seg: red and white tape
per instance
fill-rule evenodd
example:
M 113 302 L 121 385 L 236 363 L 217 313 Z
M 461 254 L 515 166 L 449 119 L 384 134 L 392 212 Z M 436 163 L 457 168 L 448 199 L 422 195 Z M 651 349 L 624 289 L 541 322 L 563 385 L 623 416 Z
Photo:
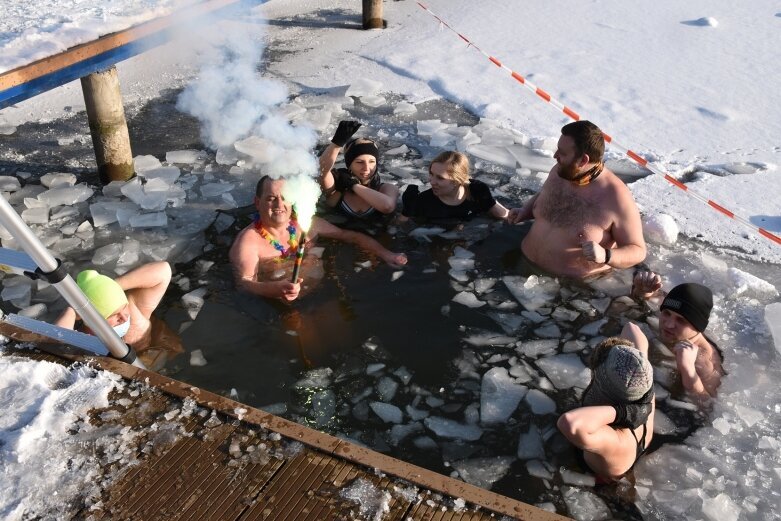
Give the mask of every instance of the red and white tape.
M 642 167 L 662 177 L 694 198 L 706 204 L 726 216 L 754 230 L 761 235 L 781 246 L 781 238 L 767 230 L 755 225 L 745 218 L 729 210 L 723 206 L 691 189 L 668 173 L 651 164 L 637 153 L 617 142 L 609 135 L 603 132 L 605 141 L 624 152 L 627 156 Z M 545 91 L 532 83 L 518 73 L 505 66 L 501 61 L 485 52 L 462 34 L 457 31 L 441 18 L 421 3 L 417 2 L 420 7 L 434 17 L 440 24 L 456 34 L 471 47 L 481 53 L 491 62 L 498 67 L 510 73 L 511 77 L 533 93 L 539 98 L 563 113 L 573 120 L 577 121 L 581 119 L 581 116 Z

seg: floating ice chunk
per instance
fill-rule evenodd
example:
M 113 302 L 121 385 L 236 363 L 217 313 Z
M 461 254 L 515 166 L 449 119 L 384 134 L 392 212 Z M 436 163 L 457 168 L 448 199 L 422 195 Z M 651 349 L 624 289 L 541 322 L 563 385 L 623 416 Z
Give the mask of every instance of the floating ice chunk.
M 508 148 L 501 146 L 502 147 L 489 146 L 481 143 L 468 146 L 467 148 L 467 152 L 479 158 L 493 163 L 511 168 L 515 168 L 517 162 L 515 156 L 506 149 Z
M 349 86 L 344 96 L 353 97 L 361 97 L 376 94 L 384 86 L 381 82 L 364 78 L 360 78 Z
M 408 415 L 411 419 L 416 421 L 424 419 L 429 416 L 429 412 L 424 410 L 416 409 L 410 405 L 406 405 L 405 409 Z
M 449 148 L 450 144 L 454 143 L 456 138 L 451 134 L 444 128 L 436 131 L 430 136 L 429 143 L 430 147 L 441 148 Z
M 425 136 L 429 136 L 433 134 L 439 130 L 447 127 L 448 125 L 439 120 L 418 120 L 417 123 L 417 129 L 418 135 Z
M 585 366 L 578 355 L 574 354 L 564 354 L 538 359 L 535 364 L 544 372 L 547 377 L 557 389 L 568 389 L 574 387 L 578 387 L 584 389 L 588 386 L 591 376 L 591 370 Z
M 324 427 L 333 420 L 336 410 L 336 397 L 332 390 L 326 389 L 314 393 L 311 398 L 311 411 L 314 417 L 316 425 L 319 427 Z
M 383 363 L 373 363 L 375 364 L 371 364 L 367 365 L 366 370 L 366 374 L 371 375 L 379 372 L 387 366 Z
M 665 414 L 661 410 L 657 408 L 654 413 L 654 433 L 662 435 L 671 435 L 676 433 L 678 429 L 675 423 Z
M 362 96 L 360 98 L 361 103 L 369 107 L 375 108 L 386 104 L 386 100 L 383 96 L 379 95 L 368 95 Z
M 558 138 L 550 137 L 534 137 L 530 139 L 529 147 L 534 150 L 544 151 L 549 152 L 555 152 L 558 146 Z
M 91 261 L 93 265 L 101 266 L 118 259 L 122 251 L 122 245 L 119 243 L 111 243 L 107 245 L 99 248 L 94 253 Z
M 575 487 L 563 486 L 561 489 L 564 501 L 570 516 L 577 521 L 590 521 L 611 519 L 613 516 L 610 510 L 603 500 L 592 492 Z
M 727 273 L 733 294 L 736 296 L 744 294 L 750 295 L 759 298 L 772 298 L 778 295 L 778 292 L 774 285 L 747 272 L 741 270 L 737 268 L 732 267 L 727 270 Z
M 93 222 L 93 226 L 97 228 L 110 224 L 117 221 L 117 209 L 119 203 L 113 202 L 97 202 L 90 205 L 90 212 Z
M 15 177 L 9 176 L 0 176 L 0 192 L 15 192 L 21 189 L 21 185 L 19 179 Z
M 267 139 L 256 136 L 251 136 L 234 144 L 235 149 L 243 154 L 250 156 L 255 163 L 263 164 L 272 163 L 284 154 L 284 149 L 272 141 Z
M 493 311 L 488 313 L 489 316 L 500 325 L 507 335 L 514 334 L 524 322 L 524 318 L 518 315 Z
M 137 173 L 143 172 L 147 170 L 158 168 L 162 166 L 159 160 L 155 157 L 151 155 L 139 155 L 134 158 L 134 168 Z
M 482 142 L 486 145 L 498 147 L 506 147 L 515 144 L 515 137 L 509 130 L 501 128 L 493 128 L 485 130 L 481 135 Z
M 579 330 L 579 334 L 589 336 L 594 336 L 598 335 L 600 330 L 608 321 L 608 319 L 601 319 L 585 325 Z
M 193 321 L 197 316 L 204 304 L 204 297 L 208 291 L 206 287 L 202 287 L 192 291 L 182 296 L 181 299 L 184 306 L 187 310 L 188 314 Z
M 740 419 L 749 427 L 753 427 L 755 424 L 764 419 L 764 415 L 759 411 L 745 406 L 737 405 L 735 407 L 735 411 Z
M 559 285 L 556 280 L 546 277 L 539 277 L 532 275 L 527 278 L 520 276 L 504 276 L 502 280 L 515 298 L 521 304 L 529 311 L 534 311 L 547 304 L 550 304 L 554 298 L 558 295 L 559 289 Z
M 411 115 L 417 113 L 417 108 L 414 104 L 406 102 L 399 102 L 394 109 L 394 114 L 399 115 Z
M 556 324 L 552 323 L 539 328 L 534 330 L 534 334 L 540 338 L 561 338 L 561 330 Z
M 463 291 L 458 293 L 453 297 L 452 301 L 463 305 L 470 308 L 476 308 L 484 306 L 486 303 L 479 300 L 477 298 L 473 293 Z
M 475 334 L 465 337 L 463 340 L 467 343 L 474 346 L 486 346 L 505 345 L 514 343 L 518 340 L 514 337 L 501 335 L 493 333 L 486 333 L 484 334 Z
M 215 159 L 218 164 L 223 165 L 232 165 L 236 163 L 240 158 L 239 154 L 232 144 L 226 146 L 222 146 L 217 149 L 216 155 Z
M 530 382 L 533 378 L 533 371 L 527 366 L 523 363 L 518 363 L 512 366 L 509 371 L 510 376 L 514 378 L 520 383 L 526 383 Z
M 406 145 L 402 144 L 401 146 L 393 148 L 384 152 L 384 155 L 388 156 L 391 155 L 401 155 L 405 154 L 410 151 L 409 150 L 409 149 Z
M 764 313 L 765 321 L 767 324 L 777 351 L 780 356 L 781 354 L 781 302 L 776 302 L 765 307 Z
M 304 389 L 311 388 L 321 388 L 328 387 L 331 383 L 331 379 L 333 372 L 332 368 L 327 367 L 310 370 L 306 373 L 303 378 L 299 380 L 295 383 L 295 387 Z
M 134 228 L 166 227 L 168 223 L 167 213 L 163 212 L 158 212 L 133 215 L 129 220 L 129 225 Z
M 500 367 L 495 367 L 483 375 L 481 386 L 480 403 L 481 422 L 485 424 L 500 423 L 505 422 L 514 412 L 527 391 L 526 387 L 518 384 L 509 375 L 507 369 Z
M 627 270 L 619 270 L 595 279 L 588 283 L 596 290 L 611 296 L 616 297 L 627 295 L 631 286 L 631 271 Z
M 207 361 L 203 355 L 202 350 L 197 349 L 190 352 L 190 358 L 189 362 L 191 366 L 201 367 L 207 365 Z
M 393 282 L 399 279 L 404 273 L 405 272 L 400 270 L 392 273 L 391 277 L 391 281 Z
M 449 264 L 454 270 L 465 271 L 469 270 L 473 270 L 475 266 L 475 261 L 472 259 L 461 258 L 453 256 L 448 259 Z
M 585 474 L 569 470 L 570 469 L 563 468 L 560 472 L 563 482 L 570 485 L 589 487 L 594 487 L 596 482 L 595 476 L 591 474 Z
M 705 252 L 702 252 L 700 255 L 701 262 L 704 268 L 716 274 L 726 274 L 729 268 L 728 264 L 724 261 L 716 257 Z
M 380 417 L 385 422 L 399 424 L 402 422 L 403 414 L 399 408 L 391 404 L 376 401 L 369 404 L 369 405 L 376 415 Z
M 17 308 L 25 308 L 30 305 L 30 301 L 33 281 L 21 276 L 17 276 L 3 279 L 3 289 L 0 293 L 0 300 L 12 302 Z
M 531 476 L 546 480 L 552 480 L 553 474 L 546 464 L 539 460 L 530 460 L 526 462 L 526 467 L 527 471 Z
M 477 458 L 452 462 L 453 467 L 457 470 L 461 479 L 466 482 L 485 489 L 490 489 L 494 484 L 505 476 L 514 460 L 512 457 L 496 457 L 492 458 Z
M 45 203 L 50 207 L 65 205 L 71 205 L 85 201 L 92 196 L 93 190 L 83 183 L 75 186 L 64 186 L 56 188 L 52 188 L 38 195 L 37 199 Z
M 230 191 L 235 187 L 234 183 L 220 182 L 214 183 L 208 183 L 201 186 L 200 190 L 202 197 L 206 198 L 218 196 Z
M 161 190 L 147 190 L 140 177 L 135 177 L 123 185 L 121 189 L 122 194 L 142 208 L 148 210 L 163 210 L 167 206 L 168 196 L 167 189 Z M 155 188 L 153 183 L 152 188 Z
M 42 317 L 46 312 L 47 308 L 46 304 L 42 303 L 38 303 L 22 309 L 17 313 L 21 316 L 28 317 L 34 319 L 38 319 Z
M 542 436 L 538 428 L 533 423 L 527 432 L 523 432 L 520 434 L 517 452 L 517 457 L 522 460 L 536 459 L 541 460 L 545 459 L 545 454 Z
M 575 320 L 580 316 L 580 312 L 573 310 L 567 308 L 562 306 L 560 306 L 555 309 L 551 315 L 553 319 L 559 322 L 570 322 Z
M 74 186 L 77 181 L 76 175 L 69 173 L 49 173 L 42 176 L 40 180 L 42 185 L 48 188 L 52 188 Z
M 604 314 L 610 305 L 611 301 L 609 297 L 598 299 L 594 299 L 590 300 L 590 303 L 593 308 L 597 310 L 600 314 Z
M 129 239 L 123 243 L 122 247 L 123 249 L 117 261 L 117 268 L 128 268 L 139 262 L 140 244 L 136 239 Z
M 452 439 L 470 441 L 477 441 L 482 435 L 483 430 L 474 425 L 463 424 L 446 418 L 438 417 L 429 417 L 424 420 L 425 426 L 439 437 L 447 439 Z
M 737 521 L 741 514 L 742 510 L 726 493 L 720 493 L 714 498 L 707 498 L 703 500 L 703 513 L 707 519 L 714 521 Z
M 396 446 L 400 444 L 404 439 L 413 434 L 419 433 L 425 431 L 421 422 L 414 422 L 404 425 L 394 425 L 389 432 L 389 440 L 392 445 Z
M 415 238 L 419 240 L 423 240 L 427 242 L 431 242 L 429 237 L 442 234 L 446 229 L 439 227 L 417 227 L 409 233 L 409 236 Z
M 190 164 L 195 163 L 206 157 L 206 152 L 199 150 L 182 150 L 170 151 L 166 153 L 166 162 L 170 164 L 176 163 L 183 164 Z
M 179 168 L 174 166 L 169 166 L 167 167 L 161 167 L 147 170 L 139 175 L 148 181 L 145 185 L 145 189 L 147 192 L 154 191 L 162 191 L 167 190 L 179 179 L 181 172 Z
M 552 399 L 543 392 L 536 389 L 532 389 L 525 395 L 525 399 L 534 414 L 552 414 L 556 412 L 556 404 L 553 399 Z
M 380 398 L 383 402 L 388 402 L 392 400 L 396 393 L 398 388 L 398 383 L 391 378 L 384 376 L 378 381 L 377 386 L 377 391 Z
M 120 227 L 123 228 L 130 226 L 130 219 L 137 215 L 141 213 L 137 206 L 134 205 L 130 206 L 126 206 L 118 207 L 116 211 L 116 219 Z
M 407 367 L 402 366 L 392 372 L 400 379 L 403 385 L 408 385 L 412 378 L 412 374 L 405 368 Z
M 49 222 L 49 206 L 40 206 L 42 207 L 37 207 L 25 209 L 21 214 L 22 219 L 29 224 L 45 224 Z
M 457 281 L 465 283 L 469 281 L 470 279 L 469 275 L 464 271 L 452 269 L 448 271 L 450 277 Z
M 63 238 L 58 240 L 50 247 L 55 253 L 62 254 L 69 252 L 81 246 L 82 240 L 77 237 L 72 237 L 68 238 Z
M 517 349 L 518 353 L 530 358 L 537 358 L 542 355 L 547 355 L 556 351 L 560 342 L 555 339 L 546 339 L 544 340 L 538 340 L 524 341 Z
M 576 352 L 574 353 L 582 352 L 588 345 L 584 342 L 579 340 L 571 340 L 564 343 L 562 347 L 562 352 L 567 353 L 571 353 Z
M 679 228 L 672 216 L 662 213 L 648 215 L 643 219 L 642 226 L 645 237 L 651 242 L 666 245 L 673 245 L 677 240 L 679 232 Z

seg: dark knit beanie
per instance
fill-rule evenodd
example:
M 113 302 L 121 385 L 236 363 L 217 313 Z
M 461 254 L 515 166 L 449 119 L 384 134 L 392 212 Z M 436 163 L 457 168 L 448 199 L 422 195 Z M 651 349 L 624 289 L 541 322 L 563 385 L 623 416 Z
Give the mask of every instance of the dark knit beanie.
M 350 164 L 360 155 L 368 154 L 374 156 L 377 161 L 379 161 L 379 151 L 376 145 L 372 142 L 367 142 L 357 143 L 353 141 L 345 147 L 344 156 L 346 166 L 349 168 Z
M 672 289 L 665 298 L 660 306 L 660 310 L 669 309 L 679 314 L 689 321 L 696 330 L 700 332 L 704 331 L 708 324 L 710 315 L 713 305 L 712 292 L 706 287 L 696 283 L 685 283 L 677 286 Z

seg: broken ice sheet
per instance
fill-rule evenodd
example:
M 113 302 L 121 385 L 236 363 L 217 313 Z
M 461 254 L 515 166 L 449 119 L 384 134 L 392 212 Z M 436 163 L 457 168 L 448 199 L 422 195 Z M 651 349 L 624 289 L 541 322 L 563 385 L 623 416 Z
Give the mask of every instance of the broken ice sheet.
M 520 276 L 504 276 L 502 280 L 515 298 L 520 303 L 529 311 L 534 311 L 543 306 L 550 305 L 559 292 L 559 285 L 556 280 L 546 277 L 539 277 L 532 275 L 527 278 Z
M 482 435 L 483 430 L 476 426 L 463 424 L 446 418 L 438 417 L 429 417 L 424 420 L 425 427 L 432 431 L 438 436 L 442 438 L 470 441 L 477 441 Z
M 373 95 L 380 91 L 383 86 L 381 82 L 364 78 L 361 78 L 351 84 L 346 91 L 345 96 L 353 97 L 351 96 L 360 97 Z
M 483 458 L 477 458 L 452 462 L 452 466 L 457 470 L 461 479 L 471 484 L 485 489 L 489 489 L 498 481 L 506 475 L 515 459 L 516 458 L 504 456 L 503 457 Z
M 528 388 L 518 384 L 509 375 L 507 369 L 500 367 L 495 367 L 484 374 L 481 383 L 480 406 L 480 419 L 483 424 L 503 423 L 511 416 L 526 393 Z
M 452 301 L 463 305 L 470 308 L 476 308 L 484 306 L 486 303 L 479 300 L 477 298 L 474 294 L 464 291 L 462 291 L 453 297 Z
M 557 389 L 568 389 L 574 387 L 578 387 L 584 389 L 588 386 L 591 378 L 591 370 L 585 366 L 578 355 L 574 354 L 559 355 L 541 358 L 536 361 L 536 365 L 541 369 Z

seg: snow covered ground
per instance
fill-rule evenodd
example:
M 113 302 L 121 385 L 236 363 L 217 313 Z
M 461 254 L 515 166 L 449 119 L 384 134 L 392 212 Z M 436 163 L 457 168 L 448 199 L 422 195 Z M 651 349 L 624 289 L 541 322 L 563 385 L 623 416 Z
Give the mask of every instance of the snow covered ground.
M 583 4 L 564 0 L 515 3 L 436 0 L 425 4 L 488 53 L 602 127 L 604 131 L 723 206 L 778 235 L 781 231 L 781 146 L 781 108 L 771 100 L 781 88 L 777 39 L 781 16 L 776 2 L 760 0 L 744 5 L 726 1 L 656 2 L 652 6 L 609 0 Z M 301 99 L 275 108 L 246 92 L 257 86 L 273 100 L 285 97 L 275 82 L 238 83 L 232 97 L 256 101 L 254 114 L 279 113 L 300 122 L 263 129 L 248 123 L 245 129 L 289 149 L 326 141 L 340 113 L 357 96 L 363 104 L 415 114 L 414 103 L 443 98 L 458 103 L 486 121 L 471 129 L 480 142 L 469 143 L 468 133 L 440 123 L 433 115 L 417 123 L 417 132 L 431 147 L 462 146 L 487 165 L 495 163 L 517 187 L 538 187 L 564 116 L 547 106 L 409 0 L 385 3 L 386 30 L 358 31 L 359 15 L 353 1 L 273 0 L 253 9 L 253 16 L 218 25 L 223 34 L 246 34 L 239 48 L 255 57 L 253 44 L 265 40 L 286 54 L 266 71 Z M 691 279 L 709 284 L 717 295 L 712 329 L 725 348 L 728 374 L 708 424 L 681 444 L 664 446 L 637 466 L 637 505 L 648 517 L 685 516 L 709 519 L 767 519 L 780 509 L 777 491 L 781 483 L 781 413 L 777 385 L 781 372 L 766 319 L 778 331 L 781 248 L 653 176 L 630 184 L 650 229 L 670 238 L 673 227 L 661 214 L 670 215 L 684 237 L 676 243 L 652 240 L 649 264 L 665 273 L 666 286 Z M 262 165 L 257 141 L 233 138 L 213 156 L 177 151 L 164 166 L 149 157 L 138 163 L 161 192 L 129 183 L 95 193 L 86 185 L 51 194 L 32 182 L 23 188 L 4 178 L 2 187 L 31 224 L 40 226 L 48 246 L 64 256 L 106 245 L 88 259 L 119 272 L 146 258 L 192 258 L 204 244 L 199 233 L 214 220 L 213 210 L 244 204 L 251 181 L 242 180 L 243 166 Z M 94 36 L 161 14 L 148 3 L 125 1 L 90 10 L 74 5 L 10 2 L 0 34 L 5 69 Z M 209 53 L 203 42 L 178 41 L 118 65 L 130 111 L 164 90 L 185 85 Z M 11 135 L 22 123 L 53 120 L 84 108 L 77 82 L 0 111 L 0 131 Z M 461 365 L 488 389 L 506 388 L 535 413 L 545 415 L 551 400 L 536 388 L 521 396 L 526 369 L 502 359 Z M 477 407 L 464 411 L 464 425 L 436 415 L 424 424 L 436 437 L 479 436 Z M 2 297 L 25 309 L 46 287 L 5 278 Z M 584 514 L 597 516 L 603 507 L 584 487 L 561 488 L 565 504 Z M 410 419 L 409 432 L 422 431 L 414 405 L 371 402 L 375 414 Z M 450 274 L 463 285 L 458 292 L 461 303 L 482 305 L 479 277 L 462 269 Z M 519 404 L 485 402 L 479 414 L 501 420 Z M 488 486 L 499 478 L 481 475 L 482 461 L 461 465 L 460 473 Z M 543 352 L 552 373 L 573 366 L 568 353 Z M 419 163 L 400 161 L 394 175 L 400 185 L 414 180 Z M 147 231 L 115 242 L 117 222 Z M 532 457 L 528 473 L 544 478 L 552 472 Z M 623 172 L 638 172 L 615 153 L 613 165 Z M 48 187 L 73 185 L 61 176 L 45 180 Z M 107 30 L 94 31 L 96 17 L 105 19 Z M 3 370 L 3 385 L 14 389 L 15 381 Z M 247 68 L 235 67 L 233 78 L 246 78 Z M 168 225 L 165 239 L 148 231 Z M 401 145 L 402 135 L 384 135 L 388 142 Z M 204 143 L 223 144 L 206 131 Z M 153 3 L 166 11 L 180 3 Z M 3 246 L 13 246 L 12 238 L 2 234 Z M 392 95 L 404 97 L 404 103 L 388 102 Z M 507 468 L 507 461 L 497 459 L 495 468 Z M 220 85 L 205 89 L 207 99 Z M 541 437 L 530 430 L 530 444 Z

